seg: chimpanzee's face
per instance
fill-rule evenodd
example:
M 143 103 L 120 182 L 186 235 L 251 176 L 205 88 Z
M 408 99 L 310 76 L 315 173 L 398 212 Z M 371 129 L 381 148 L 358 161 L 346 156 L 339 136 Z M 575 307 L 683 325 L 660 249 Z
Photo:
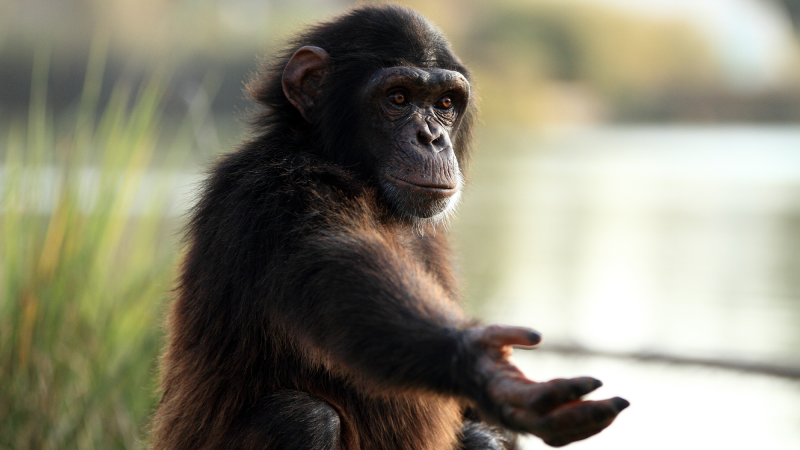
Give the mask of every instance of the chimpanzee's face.
M 368 147 L 376 162 L 376 173 L 382 193 L 390 206 L 403 216 L 421 219 L 437 219 L 453 209 L 459 198 L 463 182 L 463 177 L 454 151 L 453 140 L 469 102 L 470 87 L 466 78 L 458 72 L 442 69 L 425 69 L 413 67 L 394 67 L 377 71 L 369 80 L 364 91 L 367 115 L 365 119 L 370 129 Z

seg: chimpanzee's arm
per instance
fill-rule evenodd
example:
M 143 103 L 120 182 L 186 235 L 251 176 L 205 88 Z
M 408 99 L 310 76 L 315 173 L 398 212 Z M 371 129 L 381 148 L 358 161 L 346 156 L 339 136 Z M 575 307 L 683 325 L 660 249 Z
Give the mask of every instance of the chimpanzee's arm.
M 486 418 L 514 430 L 533 433 L 543 438 L 550 445 L 558 446 L 593 435 L 605 428 L 628 403 L 620 397 L 597 402 L 580 401 L 580 397 L 599 387 L 601 382 L 588 377 L 554 380 L 544 383 L 535 383 L 529 380 L 508 360 L 513 346 L 530 346 L 539 343 L 540 336 L 528 328 L 499 326 L 477 327 L 462 315 L 460 309 L 430 274 L 403 251 L 377 233 L 364 232 L 359 235 L 329 235 L 313 240 L 290 264 L 296 295 L 282 309 L 298 331 L 349 372 L 363 375 L 376 382 L 408 387 L 428 388 L 443 393 L 465 397 L 475 402 Z
M 302 334 L 331 356 L 336 363 L 343 363 L 359 373 L 368 374 L 374 382 L 427 388 L 457 394 L 456 379 L 475 364 L 473 356 L 464 350 L 463 331 L 472 326 L 458 305 L 432 276 L 406 254 L 379 235 L 364 233 L 360 236 L 344 235 L 328 235 L 313 240 L 303 251 L 296 254 L 291 269 L 296 295 L 289 295 L 284 311 Z

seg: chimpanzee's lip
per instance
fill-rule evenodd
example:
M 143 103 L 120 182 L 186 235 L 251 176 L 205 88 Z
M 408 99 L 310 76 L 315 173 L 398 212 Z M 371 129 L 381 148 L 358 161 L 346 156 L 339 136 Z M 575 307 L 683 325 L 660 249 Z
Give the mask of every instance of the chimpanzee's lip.
M 411 182 L 388 174 L 388 178 L 397 185 L 401 187 L 429 195 L 441 197 L 448 197 L 454 195 L 458 190 L 457 186 L 453 186 L 448 184 L 427 181 L 422 184 L 418 182 Z

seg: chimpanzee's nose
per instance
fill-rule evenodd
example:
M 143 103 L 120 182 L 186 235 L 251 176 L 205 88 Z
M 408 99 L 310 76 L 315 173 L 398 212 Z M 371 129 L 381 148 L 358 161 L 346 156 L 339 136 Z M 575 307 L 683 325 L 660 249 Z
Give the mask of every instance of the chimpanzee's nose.
M 426 147 L 433 145 L 434 152 L 439 152 L 449 146 L 449 143 L 444 129 L 437 121 L 427 119 L 420 122 L 417 132 L 417 141 L 419 145 Z

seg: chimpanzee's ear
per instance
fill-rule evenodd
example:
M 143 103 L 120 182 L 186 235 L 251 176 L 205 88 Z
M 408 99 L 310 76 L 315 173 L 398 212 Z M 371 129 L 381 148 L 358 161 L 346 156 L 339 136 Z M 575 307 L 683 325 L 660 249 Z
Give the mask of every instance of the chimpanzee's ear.
M 311 112 L 315 104 L 319 100 L 325 78 L 329 69 L 330 55 L 321 48 L 313 46 L 304 46 L 295 52 L 285 67 L 282 78 L 282 85 L 285 96 L 299 111 L 306 121 L 310 122 Z

